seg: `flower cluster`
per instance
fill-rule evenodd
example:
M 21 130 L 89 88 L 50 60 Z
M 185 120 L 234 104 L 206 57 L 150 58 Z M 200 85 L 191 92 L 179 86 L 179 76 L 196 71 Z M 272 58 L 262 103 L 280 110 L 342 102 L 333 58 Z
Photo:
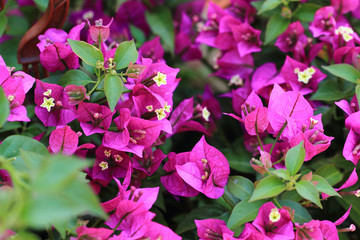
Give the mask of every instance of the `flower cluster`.
M 139 0 L 117 1 L 117 8 L 104 1 L 83 0 L 79 11 L 70 10 L 69 31 L 49 27 L 38 36 L 39 59 L 42 66 L 52 74 L 48 78 L 36 79 L 29 74 L 8 66 L 0 55 L 0 141 L 0 202 L 4 210 L 0 209 L 0 239 L 7 239 L 14 235 L 20 239 L 46 228 L 50 239 L 54 234 L 62 239 L 138 240 L 193 239 L 196 233 L 201 240 L 318 239 L 338 240 L 340 232 L 356 232 L 358 205 L 355 197 L 359 197 L 357 165 L 360 159 L 360 73 L 359 0 L 333 0 L 328 3 L 308 0 L 271 0 L 187 1 Z M 33 1 L 18 1 L 19 10 L 12 10 L 0 16 L 0 26 L 7 26 L 7 18 L 24 17 L 23 6 L 34 5 Z M 0 28 L 0 45 L 12 39 L 12 28 Z M 339 203 L 346 213 L 339 218 Z M 338 114 L 335 104 L 344 111 L 346 115 Z

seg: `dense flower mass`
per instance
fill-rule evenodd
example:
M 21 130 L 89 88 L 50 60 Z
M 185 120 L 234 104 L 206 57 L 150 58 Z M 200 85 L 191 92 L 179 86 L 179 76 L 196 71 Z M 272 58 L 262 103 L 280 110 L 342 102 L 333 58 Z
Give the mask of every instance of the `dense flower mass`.
M 8 1 L 0 10 L 0 159 L 0 239 L 39 239 L 43 237 L 51 239 L 150 240 L 198 239 L 205 240 L 284 240 L 327 239 L 356 238 L 356 225 L 360 226 L 357 199 L 360 195 L 357 166 L 360 159 L 360 68 L 359 53 L 360 0 L 315 1 L 269 0 L 190 1 L 134 0 L 110 2 L 98 0 L 83 0 L 69 7 L 69 20 L 63 30 L 59 19 L 51 19 L 65 6 L 67 15 L 67 5 L 56 5 L 51 0 L 44 15 L 37 24 L 46 25 L 29 43 L 39 52 L 30 68 L 25 63 L 21 72 L 10 66 L 22 67 L 8 54 L 15 43 L 28 40 L 29 33 L 14 23 L 16 17 L 25 23 L 46 8 L 38 1 Z M 38 61 L 43 69 L 42 74 L 49 77 L 37 79 L 31 76 L 38 71 Z M 29 31 L 34 36 L 36 27 Z

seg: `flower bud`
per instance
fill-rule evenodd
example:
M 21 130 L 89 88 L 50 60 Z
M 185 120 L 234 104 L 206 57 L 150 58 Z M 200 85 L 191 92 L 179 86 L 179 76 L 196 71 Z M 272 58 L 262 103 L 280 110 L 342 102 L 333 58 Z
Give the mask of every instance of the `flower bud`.
M 68 96 L 69 104 L 72 105 L 76 105 L 85 100 L 85 99 L 89 100 L 90 99 L 88 95 L 86 95 L 86 88 L 83 86 L 70 85 L 66 86 L 64 90 L 65 92 Z
M 109 37 L 110 33 L 110 29 L 109 27 L 113 21 L 113 17 L 106 26 L 103 26 L 103 20 L 101 19 L 99 19 L 95 21 L 95 25 L 91 26 L 89 21 L 88 20 L 88 24 L 90 28 L 89 30 L 91 38 L 94 42 L 105 42 Z

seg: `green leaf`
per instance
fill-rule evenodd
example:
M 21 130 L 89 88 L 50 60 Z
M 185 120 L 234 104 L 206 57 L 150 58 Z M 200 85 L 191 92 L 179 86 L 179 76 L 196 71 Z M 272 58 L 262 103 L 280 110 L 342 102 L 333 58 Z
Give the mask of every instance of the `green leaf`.
M 243 200 L 250 197 L 254 189 L 254 186 L 252 182 L 248 179 L 244 177 L 240 176 L 230 176 L 228 180 L 227 187 L 230 193 L 242 200 Z
M 110 74 L 106 74 L 104 81 L 104 90 L 109 106 L 112 112 L 114 110 L 119 100 L 123 90 L 123 83 L 119 76 L 114 76 Z
M 133 63 L 137 60 L 138 56 L 139 55 L 135 45 L 134 40 L 130 40 L 132 41 L 125 41 L 120 44 L 117 48 L 114 56 L 114 60 L 116 64 L 116 69 L 118 70 L 123 68 L 127 68 L 131 62 Z
M 6 122 L 10 112 L 9 105 L 9 101 L 2 87 L 0 87 L 0 113 L 1 111 L 0 118 L 0 129 Z
M 146 37 L 143 31 L 139 28 L 131 24 L 130 25 L 130 29 L 131 35 L 134 37 L 136 44 L 137 47 L 143 46 L 141 45 L 146 41 Z
M 328 182 L 322 177 L 318 175 L 313 174 L 312 181 L 318 182 L 315 186 L 318 192 L 321 192 L 326 194 L 330 196 L 336 196 L 340 197 L 340 196 Z
M 194 222 L 195 219 L 199 220 L 211 218 L 219 218 L 217 217 L 224 213 L 224 208 L 223 208 L 218 205 L 203 205 L 205 206 L 198 207 L 194 209 L 189 213 L 184 216 L 183 216 L 179 219 L 181 220 L 176 229 L 176 234 L 181 234 L 185 232 L 196 228 L 196 226 Z
M 259 208 L 266 202 L 265 200 L 261 200 L 252 202 L 248 202 L 248 198 L 243 200 L 236 205 L 232 211 L 229 219 L 226 226 L 232 230 L 234 230 L 241 225 L 254 220 L 258 214 Z
M 0 37 L 2 36 L 5 31 L 7 24 L 8 20 L 5 14 L 1 15 L 0 16 Z
M 288 18 L 283 17 L 280 13 L 274 13 L 276 14 L 272 15 L 266 27 L 265 36 L 265 41 L 264 43 L 265 45 L 269 43 L 285 31 L 290 23 L 290 19 Z
M 270 170 L 272 174 L 273 174 L 281 178 L 286 180 L 290 180 L 291 179 L 290 176 L 290 172 L 286 169 L 278 169 L 276 170 Z
M 171 12 L 167 7 L 161 6 L 156 7 L 152 12 L 146 12 L 145 16 L 148 23 L 152 23 L 149 25 L 151 29 L 154 34 L 160 36 L 160 37 L 164 43 L 169 49 L 172 54 L 174 51 L 174 29 Z
M 45 11 L 47 8 L 49 1 L 50 0 L 34 0 L 35 3 L 39 9 L 43 12 L 45 12 Z
M 299 6 L 295 11 L 293 15 L 301 21 L 309 22 L 313 21 L 313 20 L 315 13 L 321 6 L 316 4 L 309 3 L 305 3 L 300 5 Z
M 301 180 L 295 184 L 295 188 L 299 195 L 308 200 L 314 203 L 322 209 L 322 206 L 320 201 L 319 194 L 314 184 L 309 181 Z
M 353 85 L 348 87 L 346 86 L 342 86 L 341 82 L 333 80 L 327 79 L 325 80 L 324 80 L 319 83 L 318 90 L 312 95 L 310 99 L 312 100 L 329 101 L 337 101 L 354 95 L 353 84 L 349 83 L 349 85 Z
M 7 158 L 15 157 L 15 156 L 19 155 L 20 149 L 26 150 L 29 151 L 43 155 L 49 155 L 49 153 L 45 146 L 41 143 L 31 138 L 19 135 L 13 135 L 8 137 L 4 140 L 0 146 L 0 155 L 1 155 Z
M 249 201 L 250 202 L 256 201 L 256 200 L 268 198 L 276 196 L 283 192 L 286 188 L 286 186 L 280 178 L 276 176 L 268 176 L 261 180 L 260 181 L 256 186 L 254 191 Z
M 355 93 L 358 101 L 359 107 L 360 105 L 360 84 L 357 84 L 355 89 Z
M 53 156 L 43 156 L 29 152 L 21 151 L 21 157 L 25 163 L 33 163 L 34 167 L 30 167 L 28 171 L 29 177 L 29 190 L 27 198 L 22 209 L 20 218 L 26 226 L 37 229 L 41 229 L 48 226 L 50 222 L 55 225 L 70 221 L 75 216 L 86 213 L 91 213 L 97 216 L 106 217 L 96 196 L 88 184 L 81 170 L 87 165 L 87 162 L 76 158 L 57 155 Z
M 102 52 L 97 48 L 83 41 L 78 41 L 70 39 L 68 39 L 68 41 L 74 53 L 80 57 L 84 62 L 94 67 L 96 66 L 96 62 L 99 61 L 104 62 L 104 58 Z
M 90 83 L 93 82 L 89 76 L 85 73 L 79 70 L 73 69 L 68 71 L 59 79 L 58 84 L 64 87 L 68 85 L 85 86 Z
M 338 183 L 343 179 L 344 175 L 344 174 L 340 172 L 338 168 L 333 164 L 327 164 L 322 166 L 315 171 L 315 174 L 319 175 L 326 179 L 329 183 L 332 187 L 333 186 Z
M 336 64 L 328 66 L 323 66 L 323 68 L 332 74 L 336 76 L 351 82 L 356 84 L 360 83 L 360 72 L 351 65 L 347 64 Z
M 28 30 L 30 28 L 29 23 L 25 17 L 17 15 L 10 15 L 12 16 L 8 16 L 8 21 L 6 34 L 13 36 L 23 36 Z M 7 60 L 7 65 L 10 66 L 12 66 L 13 65 L 9 65 L 8 61 Z M 1 46 L 2 47 L 3 47 L 2 43 Z
M 294 219 L 296 223 L 303 224 L 312 220 L 312 218 L 308 211 L 298 203 L 290 200 L 280 200 L 278 201 L 281 206 L 285 206 L 289 207 L 295 211 Z
M 298 172 L 302 165 L 304 161 L 305 155 L 305 150 L 303 146 L 303 141 L 297 145 L 289 150 L 286 154 L 285 161 L 286 168 L 290 173 L 291 176 L 293 176 Z
M 265 0 L 260 9 L 258 12 L 258 14 L 261 14 L 266 11 L 271 10 L 275 8 L 282 3 L 282 0 Z

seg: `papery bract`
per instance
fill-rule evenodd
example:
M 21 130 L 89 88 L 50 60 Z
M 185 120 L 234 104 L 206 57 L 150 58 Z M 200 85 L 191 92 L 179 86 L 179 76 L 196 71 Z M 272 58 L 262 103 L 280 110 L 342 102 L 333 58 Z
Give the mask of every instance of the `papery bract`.
M 281 209 L 276 208 L 272 202 L 267 202 L 261 206 L 259 210 L 258 215 L 252 224 L 259 230 L 264 234 L 272 239 L 281 240 L 294 239 L 295 233 L 294 235 L 293 224 L 289 212 L 283 208 Z
M 185 164 L 188 160 L 190 155 L 190 152 L 185 152 L 177 154 L 170 152 L 168 155 L 168 161 L 165 163 L 163 168 L 168 174 L 164 176 L 160 177 L 160 180 L 163 185 L 167 191 L 168 191 L 172 194 L 187 197 L 193 197 L 197 195 L 198 195 L 199 191 L 196 190 L 184 181 L 176 171 L 176 166 Z
M 200 140 L 194 147 L 190 153 L 189 161 L 182 165 L 176 165 L 176 170 L 177 172 L 183 180 L 195 189 L 201 192 L 210 198 L 219 198 L 224 192 L 223 187 L 226 185 L 228 176 L 230 172 L 229 166 L 228 162 L 224 156 L 220 151 L 206 143 L 204 135 Z
M 224 234 L 228 234 L 231 236 L 235 233 L 226 227 L 226 223 L 222 220 L 218 219 L 205 219 L 203 220 L 195 220 L 195 223 L 197 228 L 197 232 L 200 239 L 198 240 L 211 240 L 215 238 L 213 237 L 223 237 Z

